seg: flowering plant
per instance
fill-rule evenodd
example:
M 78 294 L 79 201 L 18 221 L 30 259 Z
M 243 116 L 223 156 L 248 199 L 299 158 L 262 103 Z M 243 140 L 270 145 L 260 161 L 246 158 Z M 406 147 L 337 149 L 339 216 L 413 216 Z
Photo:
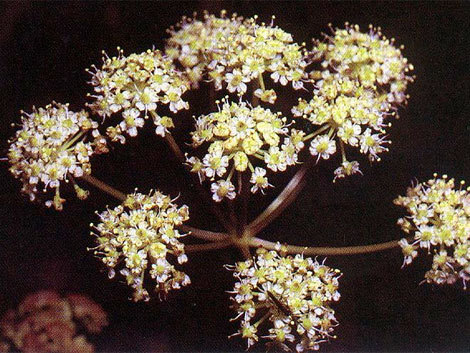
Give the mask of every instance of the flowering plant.
M 61 191 L 72 185 L 79 199 L 86 199 L 89 192 L 82 188 L 87 183 L 115 197 L 121 203 L 96 214 L 98 218 L 91 228 L 97 244 L 92 251 L 105 265 L 111 278 L 118 272 L 132 289 L 134 301 L 149 300 L 155 291 L 160 297 L 191 283 L 183 267 L 194 252 L 232 247 L 239 249 L 245 260 L 225 267 L 234 271 L 233 308 L 241 324 L 235 334 L 247 340 L 248 348 L 263 339 L 281 348 L 299 351 L 319 349 L 319 344 L 335 337 L 333 331 L 337 323 L 332 305 L 340 298 L 338 291 L 340 272 L 309 256 L 318 255 L 345 255 L 372 252 L 403 246 L 406 265 L 417 255 L 418 242 L 422 248 L 440 247 L 427 278 L 428 282 L 453 283 L 460 279 L 465 287 L 469 275 L 468 258 L 468 198 L 465 190 L 449 191 L 454 186 L 437 181 L 413 189 L 406 198 L 399 198 L 397 203 L 411 211 L 412 223 L 406 218 L 399 223 L 406 232 L 415 231 L 415 241 L 404 240 L 366 246 L 331 248 L 295 246 L 261 238 L 261 233 L 299 194 L 307 179 L 307 172 L 323 160 L 333 159 L 337 166 L 332 177 L 333 181 L 366 172 L 359 157 L 364 154 L 370 162 L 380 161 L 380 156 L 391 148 L 387 133 L 392 118 L 398 117 L 399 108 L 407 103 L 407 87 L 414 79 L 412 66 L 392 40 L 383 36 L 380 29 L 371 27 L 364 33 L 356 24 L 334 29 L 321 41 L 315 40 L 313 47 L 295 43 L 292 36 L 273 23 L 262 23 L 255 17 L 247 19 L 222 12 L 219 16 L 206 14 L 200 19 L 185 18 L 170 30 L 165 50 L 150 49 L 139 54 L 126 55 L 119 47 L 116 57 L 104 54 L 102 65 L 92 66 L 88 111 L 72 112 L 67 104 L 55 103 L 23 114 L 21 128 L 11 141 L 8 157 L 12 174 L 23 183 L 23 191 L 33 200 L 46 199 L 45 205 L 60 210 L 65 202 Z M 187 206 L 159 191 L 123 193 L 92 176 L 92 156 L 111 153 L 117 143 L 127 144 L 149 120 L 153 121 L 156 136 L 164 139 L 181 164 L 194 178 L 196 187 L 222 227 L 206 230 L 191 225 Z M 206 112 L 193 111 L 194 128 L 185 141 L 177 142 L 173 135 L 182 111 L 192 109 L 188 93 L 207 86 L 210 92 Z M 274 193 L 276 175 L 297 168 L 296 173 L 265 211 L 250 222 L 247 218 L 247 206 L 251 198 Z M 296 101 L 282 112 L 279 102 L 286 93 Z M 433 185 L 440 185 L 436 197 L 428 197 Z M 191 239 L 205 240 L 202 244 L 191 243 Z M 148 285 L 156 281 L 153 292 Z

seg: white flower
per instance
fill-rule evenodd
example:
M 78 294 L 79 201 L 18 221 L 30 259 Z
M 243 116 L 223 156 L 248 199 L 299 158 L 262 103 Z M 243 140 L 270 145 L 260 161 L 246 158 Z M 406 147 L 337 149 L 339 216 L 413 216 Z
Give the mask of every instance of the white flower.
M 250 183 L 254 184 L 251 188 L 251 193 L 255 193 L 259 190 L 263 193 L 264 193 L 264 189 L 274 186 L 268 182 L 268 180 L 266 176 L 266 170 L 262 168 L 258 167 L 257 166 L 251 176 Z
M 320 158 L 329 159 L 330 155 L 334 154 L 336 151 L 336 145 L 335 141 L 330 139 L 327 135 L 321 135 L 314 138 L 311 142 L 309 150 L 312 156 L 317 156 L 317 163 Z
M 383 139 L 386 137 L 382 137 L 378 134 L 371 134 L 371 129 L 367 128 L 364 133 L 364 134 L 360 136 L 360 152 L 365 154 L 369 153 L 369 157 L 371 161 L 376 160 L 380 160 L 378 154 L 384 151 L 388 151 L 388 149 L 381 144 L 388 143 L 390 142 Z
M 186 102 L 182 100 L 181 95 L 184 93 L 180 87 L 172 87 L 167 90 L 166 95 L 161 102 L 166 103 L 170 102 L 169 106 L 169 110 L 176 114 L 179 110 L 185 109 L 189 109 L 189 104 Z
M 282 71 L 280 75 L 279 71 L 274 71 L 270 76 L 273 80 L 273 81 L 277 83 L 278 81 L 281 85 L 286 86 L 288 82 L 287 73 Z
M 146 87 L 142 90 L 144 91 L 139 91 L 136 95 L 135 102 L 135 106 L 141 111 L 145 111 L 146 114 L 149 111 L 155 111 L 157 107 L 156 103 L 159 99 L 154 90 L 153 91 L 150 87 Z
M 210 154 L 206 154 L 203 160 L 204 172 L 208 178 L 212 179 L 216 176 L 222 177 L 226 172 L 229 161 L 228 156 L 222 155 L 222 151 L 217 152 Z
M 361 132 L 361 128 L 360 125 L 354 124 L 349 120 L 347 120 L 343 125 L 339 127 L 338 132 L 338 137 L 339 137 L 346 143 L 347 143 L 352 146 L 357 146 L 359 141 L 358 138 Z
M 275 172 L 279 170 L 279 171 L 283 171 L 286 170 L 287 166 L 287 161 L 285 152 L 280 150 L 277 146 L 276 146 L 268 148 L 270 149 L 265 154 L 265 164 L 266 162 L 268 168 Z
M 190 166 L 191 168 L 191 172 L 199 174 L 198 175 L 200 183 L 204 182 L 205 176 L 205 172 L 203 168 L 203 165 L 199 158 L 193 156 L 189 158 L 186 155 L 186 164 Z
M 127 109 L 123 111 L 122 115 L 124 120 L 119 124 L 120 127 L 122 131 L 127 131 L 128 135 L 134 137 L 137 135 L 137 128 L 143 127 L 144 123 L 144 119 L 139 117 L 140 113 L 137 109 L 133 108 L 131 109 Z
M 272 89 L 268 90 L 263 90 L 260 88 L 259 88 L 254 91 L 254 95 L 259 98 L 262 100 L 260 101 L 266 102 L 272 104 L 274 104 L 277 98 L 276 92 L 273 90 Z
M 431 243 L 435 243 L 432 245 L 436 245 L 436 241 L 434 233 L 434 226 L 422 225 L 421 224 L 415 234 L 415 239 L 418 239 L 421 248 L 425 248 L 430 249 Z
M 334 172 L 335 177 L 334 178 L 333 182 L 335 182 L 337 178 L 344 178 L 345 176 L 349 176 L 358 173 L 362 175 L 362 173 L 359 168 L 359 163 L 356 161 L 348 162 L 350 161 L 344 161 L 341 165 L 341 166 L 337 168 Z
M 290 138 L 285 138 L 284 141 L 283 145 L 281 147 L 282 151 L 285 153 L 286 161 L 287 165 L 293 165 L 297 163 L 298 161 L 298 153 L 296 146 L 291 142 Z
M 412 261 L 417 255 L 418 253 L 414 244 L 409 244 L 407 240 L 408 239 L 403 238 L 398 242 L 402 250 L 404 257 L 404 261 L 402 267 L 406 265 L 409 265 Z
M 241 71 L 240 71 L 236 69 L 231 73 L 227 73 L 225 76 L 225 80 L 228 84 L 227 87 L 228 91 L 232 93 L 237 92 L 240 94 L 244 94 L 246 92 L 247 88 L 246 82 L 250 82 L 250 79 L 244 76 Z
M 219 180 L 216 182 L 211 184 L 211 191 L 213 194 L 213 200 L 217 202 L 221 202 L 223 199 L 225 197 L 231 200 L 235 198 L 236 194 L 234 185 L 228 180 Z

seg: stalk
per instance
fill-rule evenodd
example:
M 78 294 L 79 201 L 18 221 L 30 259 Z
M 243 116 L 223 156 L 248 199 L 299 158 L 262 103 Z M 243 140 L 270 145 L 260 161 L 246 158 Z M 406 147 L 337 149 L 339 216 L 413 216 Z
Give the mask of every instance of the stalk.
M 400 247 L 399 242 L 400 241 L 395 240 L 387 242 L 368 245 L 341 247 L 309 247 L 290 245 L 283 245 L 288 254 L 301 254 L 310 256 L 315 255 L 329 256 L 346 255 L 357 255 L 377 252 Z M 251 247 L 262 247 L 271 250 L 279 250 L 279 244 L 254 237 L 256 238 L 250 238 L 249 243 Z
M 309 158 L 307 162 L 305 162 L 286 186 L 282 192 L 272 202 L 258 217 L 247 226 L 245 232 L 249 237 L 254 236 L 257 234 L 268 225 L 286 209 L 296 198 L 299 193 L 305 185 L 307 172 L 314 162 L 314 158 Z

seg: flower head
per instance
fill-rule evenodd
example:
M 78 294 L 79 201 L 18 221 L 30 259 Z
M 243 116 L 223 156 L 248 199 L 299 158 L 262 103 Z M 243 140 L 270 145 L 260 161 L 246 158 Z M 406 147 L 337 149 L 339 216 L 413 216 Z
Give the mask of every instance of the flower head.
M 394 46 L 394 39 L 390 40 L 383 36 L 380 29 L 369 26 L 368 33 L 361 32 L 359 26 L 346 24 L 346 29 L 335 29 L 332 36 L 327 36 L 327 42 L 316 41 L 313 51 L 314 55 L 321 60 L 323 68 L 331 68 L 340 75 L 359 82 L 363 88 L 375 91 L 381 95 L 382 99 L 394 105 L 406 102 L 405 92 L 409 82 L 413 81 L 412 77 L 407 74 L 414 68 L 401 53 L 402 47 L 398 48 Z
M 144 125 L 144 120 L 151 116 L 156 128 L 156 134 L 163 136 L 174 126 L 171 117 L 161 116 L 157 113 L 157 108 L 161 105 L 166 105 L 173 114 L 181 110 L 189 108 L 188 102 L 183 101 L 182 96 L 188 89 L 188 82 L 174 67 L 171 59 L 167 58 L 158 50 L 148 50 L 140 54 L 132 54 L 126 57 L 118 47 L 119 52 L 118 56 L 110 58 L 106 55 L 103 59 L 103 64 L 101 68 L 93 67 L 91 84 L 94 88 L 94 102 L 89 105 L 93 111 L 104 118 L 108 117 L 116 113 L 121 113 L 122 120 L 116 125 L 108 127 L 107 133 L 113 141 L 125 142 L 124 132 L 131 136 L 137 136 L 137 129 Z
M 9 310 L 0 321 L 0 341 L 4 338 L 9 342 L 4 345 L 5 351 L 0 344 L 0 351 L 47 352 L 66 352 L 89 353 L 94 352 L 94 346 L 89 342 L 84 334 L 96 334 L 101 332 L 104 326 L 108 324 L 106 314 L 100 306 L 87 297 L 79 294 L 71 294 L 64 298 L 51 291 L 42 291 L 27 296 L 20 304 L 17 310 Z
M 240 319 L 241 327 L 235 335 L 240 335 L 248 341 L 248 347 L 259 341 L 260 337 L 267 339 L 285 349 L 295 348 L 298 353 L 306 350 L 318 350 L 320 342 L 324 342 L 333 337 L 332 333 L 333 329 L 337 324 L 333 310 L 330 306 L 331 302 L 339 300 L 338 283 L 340 272 L 310 258 L 305 258 L 301 255 L 291 256 L 281 256 L 275 251 L 267 251 L 260 248 L 254 258 L 226 267 L 234 271 L 234 275 L 238 280 L 232 292 L 233 309 L 238 313 L 235 319 Z
M 75 112 L 69 110 L 68 104 L 53 103 L 37 110 L 34 106 L 32 114 L 23 113 L 21 129 L 16 132 L 16 136 L 10 142 L 8 158 L 11 165 L 10 172 L 23 183 L 22 191 L 29 196 L 31 200 L 35 200 L 41 192 L 45 192 L 50 189 L 55 190 L 55 195 L 52 200 L 46 201 L 46 206 L 53 206 L 58 210 L 62 209 L 62 204 L 65 200 L 60 197 L 59 188 L 63 183 L 72 180 L 79 198 L 86 198 L 87 193 L 77 185 L 74 179 L 91 173 L 90 157 L 95 153 L 107 152 L 106 142 L 96 129 L 98 124 L 90 119 L 85 111 Z
M 167 42 L 166 53 L 184 67 L 188 75 L 195 86 L 205 76 L 214 83 L 216 89 L 220 89 L 225 85 L 229 92 L 236 92 L 240 95 L 244 95 L 247 89 L 247 83 L 253 80 L 262 80 L 263 73 L 269 74 L 273 81 L 286 86 L 290 81 L 294 89 L 299 89 L 303 87 L 303 81 L 308 79 L 304 69 L 308 64 L 305 51 L 300 45 L 294 43 L 291 35 L 273 24 L 257 23 L 257 16 L 247 19 L 234 15 L 228 18 L 223 10 L 220 16 L 205 14 L 203 20 L 184 18 L 176 28 L 169 28 L 170 37 Z M 274 103 L 276 95 L 273 90 L 264 91 L 264 87 L 258 94 L 264 102 Z
M 400 242 L 405 258 L 404 264 L 409 265 L 417 255 L 419 249 L 425 249 L 427 253 L 433 252 L 433 261 L 431 269 L 425 275 L 426 283 L 451 284 L 460 279 L 466 289 L 466 284 L 470 279 L 470 210 L 469 206 L 470 196 L 470 188 L 462 189 L 462 183 L 460 189 L 456 189 L 454 179 L 448 179 L 445 174 L 441 179 L 435 173 L 433 178 L 425 183 L 421 183 L 407 189 L 407 195 L 398 197 L 394 202 L 398 205 L 406 208 L 409 214 L 407 217 L 399 219 L 398 223 L 405 232 L 413 234 L 414 241 L 410 244 L 404 238 Z
M 391 116 L 396 116 L 399 105 L 406 104 L 406 88 L 414 78 L 408 74 L 413 68 L 402 55 L 401 50 L 394 46 L 394 41 L 384 38 L 378 29 L 370 27 L 368 34 L 360 32 L 358 26 L 347 25 L 345 29 L 335 29 L 332 36 L 326 36 L 327 42 L 316 41 L 311 54 L 321 65 L 321 70 L 311 71 L 310 76 L 315 82 L 313 97 L 310 101 L 299 99 L 299 103 L 291 109 L 294 116 L 301 117 L 318 126 L 324 131 L 328 130 L 329 137 L 335 137 L 341 149 L 343 164 L 347 162 L 346 148 L 356 148 L 372 161 L 379 161 L 381 153 L 388 151 L 385 128 L 390 125 L 385 120 Z
M 176 228 L 189 218 L 187 206 L 177 207 L 169 197 L 156 191 L 146 195 L 139 193 L 130 194 L 122 205 L 98 214 L 101 222 L 91 227 L 95 230 L 91 233 L 96 236 L 98 245 L 95 249 L 95 253 L 108 268 L 110 278 L 114 277 L 116 270 L 120 268 L 119 273 L 124 276 L 127 282 L 134 290 L 134 300 L 149 300 L 149 295 L 144 286 L 144 279 L 146 272 L 157 282 L 155 290 L 161 294 L 165 294 L 172 289 L 177 289 L 190 283 L 189 277 L 184 273 L 175 269 L 174 265 L 170 264 L 170 257 L 174 257 L 179 264 L 186 262 L 187 258 L 184 251 L 184 246 L 179 240 L 183 235 Z
M 254 194 L 259 188 L 265 189 L 269 184 L 264 174 L 256 183 L 262 169 L 266 174 L 266 170 L 260 167 L 255 167 L 256 163 L 264 162 L 268 168 L 275 172 L 286 170 L 287 166 L 295 164 L 297 160 L 297 154 L 304 146 L 302 141 L 303 133 L 294 129 L 290 130 L 285 118 L 279 113 L 275 113 L 260 106 L 253 108 L 244 102 L 236 103 L 223 100 L 222 105 L 217 112 L 202 116 L 196 119 L 196 130 L 192 134 L 193 146 L 200 146 L 209 142 L 208 151 L 201 160 L 197 158 L 188 158 L 188 162 L 191 166 L 193 172 L 197 172 L 201 178 L 206 177 L 212 180 L 216 178 L 226 178 L 226 182 L 230 182 L 232 176 L 235 171 L 242 173 L 248 170 L 252 173 L 251 180 L 257 187 L 251 189 Z M 217 183 L 212 184 L 213 190 L 220 190 L 219 186 L 223 184 Z M 220 201 L 219 197 L 214 195 L 214 199 Z M 235 197 L 235 193 L 229 195 Z

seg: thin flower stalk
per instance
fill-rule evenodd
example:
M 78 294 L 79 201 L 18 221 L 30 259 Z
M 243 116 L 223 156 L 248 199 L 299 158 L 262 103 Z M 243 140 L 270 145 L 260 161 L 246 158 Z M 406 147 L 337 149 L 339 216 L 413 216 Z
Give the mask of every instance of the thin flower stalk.
M 222 242 L 218 241 L 220 242 L 215 242 L 200 244 L 189 245 L 185 246 L 185 249 L 186 253 L 198 252 L 215 250 L 227 248 L 233 245 L 231 242 Z
M 206 230 L 199 229 L 191 226 L 186 225 L 182 225 L 180 228 L 185 232 L 191 233 L 190 234 L 194 237 L 196 237 L 200 239 L 209 241 L 214 242 L 223 242 L 227 241 L 229 237 L 226 233 L 214 232 Z
M 245 235 L 248 237 L 254 236 L 257 234 L 268 225 L 284 211 L 295 199 L 304 186 L 306 181 L 305 178 L 309 169 L 315 160 L 310 159 L 306 162 L 305 162 L 286 186 L 283 190 L 269 206 L 253 221 L 248 225 L 245 231 Z
M 126 194 L 125 194 L 118 190 L 110 186 L 102 181 L 91 175 L 84 175 L 80 178 L 83 180 L 94 186 L 104 192 L 112 196 L 118 200 L 123 201 L 127 198 Z
M 249 240 L 250 247 L 262 247 L 269 250 L 278 250 L 280 249 L 284 252 L 290 254 L 301 254 L 309 256 L 318 255 L 323 256 L 358 255 L 379 252 L 400 247 L 399 241 L 395 240 L 387 242 L 375 244 L 358 246 L 338 247 L 311 247 L 291 245 L 286 244 L 282 246 L 279 242 L 275 243 L 255 237 Z

